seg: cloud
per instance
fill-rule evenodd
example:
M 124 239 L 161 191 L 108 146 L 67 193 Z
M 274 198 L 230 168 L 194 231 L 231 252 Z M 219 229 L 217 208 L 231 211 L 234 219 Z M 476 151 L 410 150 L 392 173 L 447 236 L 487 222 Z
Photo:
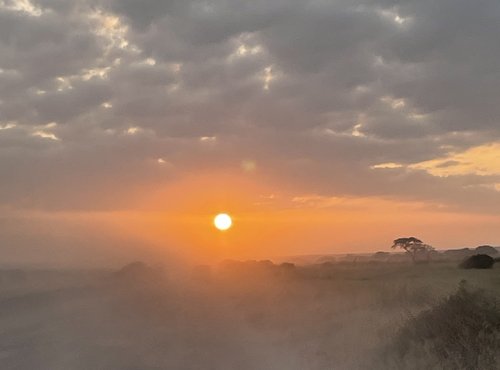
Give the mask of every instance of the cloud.
M 481 176 L 496 175 L 500 176 L 500 143 L 492 143 L 470 148 L 460 153 L 450 153 L 445 157 L 414 164 L 411 167 L 424 170 L 436 176 L 447 176 L 472 174 Z
M 213 167 L 241 171 L 242 163 L 258 163 L 258 171 L 245 171 L 253 175 L 293 184 L 298 194 L 315 194 L 328 198 L 341 195 L 390 197 L 403 200 L 436 202 L 459 208 L 490 211 L 500 203 L 499 193 L 490 184 L 496 184 L 496 148 L 500 141 L 498 97 L 500 93 L 498 27 L 500 8 L 497 0 L 482 0 L 473 4 L 448 0 L 438 2 L 417 0 L 393 1 L 225 1 L 121 1 L 81 0 L 69 3 L 57 0 L 19 1 L 0 1 L 0 177 L 0 204 L 47 208 L 118 208 L 131 206 L 130 198 L 137 188 L 173 181 L 183 174 Z M 157 159 L 168 158 L 168 171 L 163 171 Z M 38 128 L 54 120 L 58 126 L 49 130 Z

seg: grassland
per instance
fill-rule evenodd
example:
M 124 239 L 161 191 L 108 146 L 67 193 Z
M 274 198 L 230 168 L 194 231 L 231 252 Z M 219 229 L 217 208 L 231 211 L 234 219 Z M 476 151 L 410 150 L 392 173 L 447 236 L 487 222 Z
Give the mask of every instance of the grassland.
M 327 263 L 302 266 L 276 265 L 269 262 L 232 262 L 213 267 L 203 267 L 195 269 L 152 269 L 139 264 L 118 273 L 111 271 L 58 272 L 54 271 L 0 271 L 0 359 L 3 369 L 308 369 L 339 369 L 440 368 L 439 359 L 433 358 L 432 350 L 418 348 L 402 359 L 395 349 L 394 344 L 406 324 L 420 313 L 442 303 L 444 298 L 455 292 L 463 279 L 470 290 L 483 289 L 488 297 L 500 294 L 500 265 L 488 270 L 458 270 L 456 262 L 439 262 L 422 265 L 376 262 L 359 263 Z

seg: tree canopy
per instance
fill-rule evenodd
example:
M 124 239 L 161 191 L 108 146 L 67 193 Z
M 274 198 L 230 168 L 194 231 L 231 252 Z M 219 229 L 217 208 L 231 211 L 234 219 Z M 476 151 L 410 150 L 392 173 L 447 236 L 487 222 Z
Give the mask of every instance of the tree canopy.
M 413 262 L 416 262 L 418 254 L 423 253 L 426 255 L 427 261 L 430 257 L 430 252 L 435 249 L 431 246 L 426 244 L 421 240 L 415 237 L 403 237 L 394 240 L 391 248 L 394 249 L 399 248 L 405 250 L 410 256 Z

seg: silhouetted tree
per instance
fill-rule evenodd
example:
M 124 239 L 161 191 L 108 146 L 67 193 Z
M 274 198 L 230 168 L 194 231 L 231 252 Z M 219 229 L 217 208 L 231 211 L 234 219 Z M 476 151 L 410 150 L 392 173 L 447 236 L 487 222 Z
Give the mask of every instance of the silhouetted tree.
M 409 254 L 411 258 L 413 263 L 417 262 L 417 254 L 425 253 L 427 262 L 430 258 L 430 252 L 435 249 L 431 246 L 424 243 L 421 240 L 414 237 L 405 237 L 403 238 L 399 238 L 393 241 L 393 244 L 391 248 L 395 249 L 398 248 L 405 250 Z

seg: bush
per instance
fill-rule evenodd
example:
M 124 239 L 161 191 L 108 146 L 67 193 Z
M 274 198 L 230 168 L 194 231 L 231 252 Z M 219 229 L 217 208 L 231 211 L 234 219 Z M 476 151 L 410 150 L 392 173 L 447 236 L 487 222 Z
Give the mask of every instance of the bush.
M 462 268 L 469 269 L 488 269 L 492 267 L 495 262 L 494 258 L 488 255 L 484 254 L 477 254 L 467 258 L 458 265 Z
M 433 307 L 408 320 L 398 333 L 391 348 L 396 354 L 397 368 L 407 368 L 410 364 L 414 367 L 417 361 L 420 368 L 463 369 L 496 369 L 500 355 L 500 307 L 495 299 L 486 295 L 481 291 L 472 291 L 466 288 L 464 280 L 457 291 Z
M 497 255 L 498 253 L 497 249 L 491 246 L 487 245 L 482 245 L 484 246 L 479 246 L 475 249 L 476 253 L 481 254 L 486 254 L 492 256 Z
M 151 282 L 157 280 L 161 277 L 160 271 L 152 268 L 146 264 L 140 261 L 136 261 L 126 265 L 117 271 L 113 274 L 114 278 L 118 281 L 129 283 L 138 283 Z

